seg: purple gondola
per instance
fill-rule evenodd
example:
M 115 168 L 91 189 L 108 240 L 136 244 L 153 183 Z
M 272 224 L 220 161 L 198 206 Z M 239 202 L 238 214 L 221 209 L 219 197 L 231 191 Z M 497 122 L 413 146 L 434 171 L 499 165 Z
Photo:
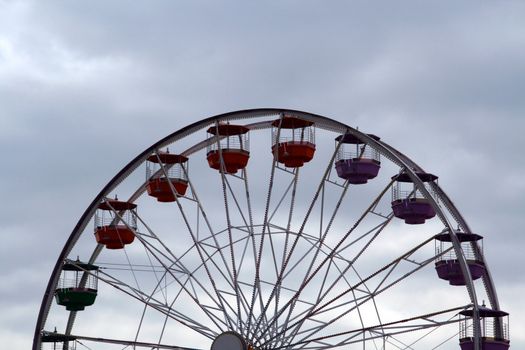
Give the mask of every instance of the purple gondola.
M 435 268 L 439 278 L 448 281 L 450 285 L 460 286 L 466 284 L 458 259 L 454 250 L 449 250 L 451 251 L 447 254 L 442 253 L 449 248 L 451 243 L 451 237 L 449 233 L 443 233 L 435 236 L 436 244 L 436 254 L 437 258 L 435 264 Z M 471 233 L 456 232 L 455 234 L 462 247 L 462 250 L 466 260 L 472 279 L 476 280 L 482 277 L 485 272 L 485 267 L 484 262 L 477 258 L 472 246 L 476 242 L 482 240 L 482 236 Z
M 339 136 L 335 139 L 337 143 L 341 142 L 336 158 L 335 166 L 338 176 L 346 180 L 351 184 L 366 184 L 371 179 L 375 178 L 378 174 L 380 167 L 380 155 L 375 149 L 367 148 L 365 143 L 355 136 L 351 134 L 345 134 Z M 370 134 L 369 136 L 378 141 L 379 137 Z
M 427 220 L 434 217 L 436 213 L 428 199 L 423 196 L 413 183 L 413 181 L 407 173 L 402 173 L 391 177 L 396 182 L 392 188 L 392 201 L 391 203 L 394 216 L 404 220 L 408 224 L 422 224 Z M 422 182 L 426 183 L 437 180 L 438 177 L 429 173 L 416 173 L 416 174 Z M 409 188 L 403 188 L 408 184 Z
M 484 306 L 478 307 L 479 313 L 481 329 L 481 350 L 505 350 L 509 349 L 510 345 L 508 330 L 508 313 L 504 311 L 490 309 Z M 461 350 L 475 350 L 475 339 L 474 334 L 473 319 L 474 311 L 471 309 L 459 312 L 461 316 L 465 316 L 460 321 L 460 337 L 459 342 Z

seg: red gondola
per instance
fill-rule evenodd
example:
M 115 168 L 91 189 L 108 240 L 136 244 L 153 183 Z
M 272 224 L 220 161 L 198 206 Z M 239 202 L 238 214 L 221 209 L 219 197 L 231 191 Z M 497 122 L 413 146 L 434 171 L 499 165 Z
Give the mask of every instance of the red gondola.
M 285 116 L 272 122 L 272 133 L 273 139 L 272 152 L 276 161 L 283 164 L 287 167 L 293 168 L 302 167 L 304 163 L 308 162 L 313 158 L 315 151 L 315 131 L 313 126 L 313 122 L 291 116 Z
M 183 168 L 188 159 L 184 156 L 167 152 L 159 152 L 147 158 L 146 165 L 146 176 L 148 180 L 147 191 L 150 196 L 154 197 L 160 202 L 173 202 L 178 197 L 184 196 L 188 187 L 187 170 Z
M 207 155 L 208 164 L 212 168 L 221 171 L 221 169 L 226 173 L 234 174 L 246 167 L 249 159 L 249 139 L 248 128 L 241 125 L 223 124 L 219 124 L 210 128 L 206 131 L 211 135 L 208 140 Z
M 97 242 L 104 245 L 109 249 L 120 249 L 134 241 L 135 236 L 134 231 L 137 229 L 136 216 L 132 210 L 136 208 L 136 204 L 115 199 L 108 199 L 99 204 L 98 208 L 95 214 L 95 235 Z

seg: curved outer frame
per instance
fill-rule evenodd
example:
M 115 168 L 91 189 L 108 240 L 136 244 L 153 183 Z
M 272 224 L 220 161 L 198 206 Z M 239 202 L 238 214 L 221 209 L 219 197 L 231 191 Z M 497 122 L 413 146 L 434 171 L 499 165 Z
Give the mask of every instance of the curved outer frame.
M 94 214 L 100 202 L 128 176 L 154 153 L 158 153 L 162 148 L 213 123 L 234 120 L 277 115 L 291 114 L 313 122 L 317 127 L 343 134 L 351 134 L 374 148 L 397 165 L 408 174 L 419 191 L 427 198 L 442 222 L 448 230 L 457 257 L 462 271 L 466 279 L 466 287 L 473 306 L 474 333 L 477 340 L 474 345 L 474 350 L 481 350 L 481 342 L 478 304 L 473 281 L 453 226 L 434 197 L 432 197 L 416 173 L 425 171 L 405 155 L 386 143 L 376 139 L 345 124 L 320 115 L 290 109 L 268 108 L 242 110 L 213 116 L 194 123 L 167 136 L 146 149 L 123 168 L 100 192 L 94 199 L 80 218 L 64 246 L 56 262 L 43 297 L 35 329 L 32 350 L 40 349 L 42 332 L 53 298 L 54 291 L 59 279 L 63 263 Z M 432 189 L 437 197 L 464 232 L 471 233 L 470 229 L 467 223 L 453 203 L 437 183 L 431 182 Z M 494 284 L 487 263 L 485 273 L 482 278 L 492 309 L 499 310 L 499 304 Z M 272 128 L 273 118 L 272 120 L 245 125 L 251 130 Z M 199 150 L 206 147 L 210 140 L 204 140 L 182 153 L 186 157 Z M 77 312 L 71 311 L 65 335 L 70 335 Z M 144 182 L 130 198 L 128 202 L 134 202 L 147 188 Z M 482 253 L 477 244 L 473 241 L 472 246 L 478 259 L 484 261 Z M 88 262 L 93 264 L 103 247 L 99 244 Z

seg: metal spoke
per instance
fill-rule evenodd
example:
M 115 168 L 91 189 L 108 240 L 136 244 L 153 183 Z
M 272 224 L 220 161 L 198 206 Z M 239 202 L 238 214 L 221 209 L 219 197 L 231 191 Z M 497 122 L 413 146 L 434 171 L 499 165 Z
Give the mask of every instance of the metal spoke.
M 209 309 L 199 302 L 195 292 L 193 295 L 186 289 L 185 284 L 180 281 L 173 273 L 169 267 L 158 257 L 154 250 L 159 251 L 142 238 L 139 232 L 137 232 L 125 222 L 118 212 L 115 211 L 115 215 L 117 215 L 122 222 L 124 222 L 128 229 L 132 230 L 137 238 L 143 245 L 156 259 L 163 267 L 179 284 L 187 293 L 192 299 L 217 327 L 221 330 L 221 327 L 218 322 L 216 316 L 208 310 Z M 215 287 L 215 291 L 218 298 L 216 310 L 222 310 L 225 316 L 227 322 L 231 322 L 228 317 L 219 293 Z M 151 236 L 156 237 L 156 235 L 136 213 L 136 216 L 140 221 L 148 230 Z M 209 296 L 213 301 L 213 299 L 205 287 L 200 284 L 200 282 L 196 281 L 200 286 L 203 292 Z M 180 266 L 180 262 L 175 257 L 175 261 L 170 260 L 172 264 Z M 206 269 L 205 261 L 202 261 L 204 268 Z M 162 244 L 162 242 L 157 238 L 157 241 Z M 188 270 L 183 267 L 184 272 Z M 166 255 L 161 253 L 166 259 Z M 220 323 L 226 324 L 222 320 Z M 168 252 L 170 252 L 168 248 Z
M 335 305 L 331 305 L 333 304 L 347 294 L 356 290 L 359 286 L 364 285 L 369 281 L 383 272 L 387 271 L 387 275 L 391 272 L 403 257 L 409 256 L 430 242 L 433 238 L 433 236 L 407 252 L 400 257 L 394 260 L 382 268 L 363 279 L 358 283 L 344 291 L 335 297 L 314 309 L 305 317 L 301 320 L 293 324 L 290 328 L 297 326 L 300 322 L 304 322 L 307 319 L 320 314 L 346 305 L 346 303 Z M 354 310 L 359 306 L 364 304 L 391 287 L 418 271 L 431 262 L 434 261 L 435 257 L 431 257 L 423 263 L 399 278 L 380 289 L 376 288 L 376 290 L 361 300 L 352 307 L 340 312 L 336 317 L 330 320 L 330 324 L 338 320 Z M 320 327 L 307 336 L 309 336 L 318 332 L 326 327 Z
M 83 340 L 98 343 L 102 343 L 122 345 L 135 347 L 142 347 L 156 349 L 161 349 L 184 350 L 200 350 L 198 349 L 164 344 L 133 341 L 119 339 L 115 339 L 98 337 L 92 337 L 80 335 L 70 335 L 47 332 L 47 333 L 58 337 L 62 336 L 65 338 L 74 339 L 74 341 Z
M 206 263 L 207 259 L 203 256 L 206 255 L 209 260 L 210 257 L 206 250 L 201 248 L 201 247 L 198 243 L 198 239 L 193 231 L 192 227 L 180 201 L 177 196 L 177 193 L 171 181 L 167 181 L 175 198 L 175 202 L 177 206 L 189 233 L 192 239 L 198 254 L 200 258 L 209 280 L 221 306 L 224 316 L 224 318 L 231 329 L 232 325 L 232 321 L 226 312 L 225 306 L 215 282 L 209 269 Z M 202 212 L 211 234 L 218 250 L 218 243 L 214 234 L 200 203 L 197 198 L 197 202 Z M 182 165 L 181 167 L 185 174 L 194 196 L 196 196 L 196 192 L 187 175 L 185 168 Z M 157 157 L 162 170 L 165 176 L 169 179 L 168 174 L 157 152 Z M 229 270 L 223 255 L 221 251 L 220 254 L 227 269 Z M 240 318 L 238 314 L 236 318 Z
M 321 337 L 298 341 L 288 345 L 274 348 L 274 349 L 291 348 L 304 344 L 321 342 L 321 341 L 333 338 L 338 338 L 347 334 L 349 337 L 335 344 L 327 344 L 324 346 L 314 348 L 318 349 L 320 348 L 337 347 L 363 341 L 360 339 L 355 339 L 359 334 L 366 332 L 372 332 L 383 328 L 391 333 L 382 334 L 366 338 L 368 340 L 410 332 L 442 326 L 444 325 L 458 322 L 458 320 L 453 320 L 449 319 L 444 321 L 435 321 L 430 319 L 433 317 L 454 312 L 458 312 L 471 306 L 471 304 L 457 307 L 404 319 L 398 320 L 391 322 L 376 325 L 360 329 L 351 330 L 323 336 Z M 404 325 L 407 323 L 419 320 L 427 322 L 425 323 L 418 323 L 411 325 Z M 309 349 L 307 346 L 305 349 Z
M 242 333 L 241 321 L 240 294 L 238 282 L 238 276 L 235 259 L 235 254 L 231 226 L 231 221 L 228 202 L 227 188 L 228 188 L 225 172 L 226 172 L 226 166 L 224 161 L 222 148 L 220 144 L 219 133 L 219 123 L 217 120 L 215 123 L 217 150 L 218 148 L 220 163 L 220 175 L 221 179 L 226 221 L 226 225 L 228 233 L 230 256 L 233 276 L 233 280 L 232 280 L 234 287 L 237 311 L 237 315 L 236 330 Z
M 315 269 L 309 276 L 307 276 L 296 294 L 284 305 L 278 313 L 273 316 L 275 318 L 279 317 L 291 304 L 293 300 L 299 296 L 300 294 L 313 279 L 321 269 L 327 262 L 331 260 L 341 246 L 350 235 L 359 225 L 367 215 L 370 211 L 383 196 L 386 192 L 392 185 L 393 181 L 391 181 L 372 203 L 362 214 L 359 218 L 338 243 L 319 265 Z M 285 328 L 281 333 L 288 330 L 297 324 L 292 325 Z M 275 339 L 275 335 L 269 339 L 271 340 Z
M 283 262 L 274 287 L 267 302 L 266 303 L 264 308 L 261 313 L 265 314 L 270 303 L 275 296 L 278 296 L 280 285 L 281 285 L 286 268 L 299 241 L 301 235 L 316 203 L 330 173 L 332 165 L 341 144 L 341 142 L 339 142 L 330 159 L 312 200 L 310 203 L 308 210 L 288 254 L 286 254 L 287 242 L 284 248 L 283 257 Z M 281 310 L 278 309 L 278 302 L 276 299 L 276 309 L 273 317 L 271 317 L 270 322 L 262 334 L 263 335 L 271 328 L 270 325 L 277 325 L 278 317 L 284 312 L 282 311 L 292 303 L 289 300 Z M 292 192 L 292 202 L 290 209 L 287 231 L 287 238 L 288 240 L 288 233 L 290 229 L 291 216 L 293 211 L 293 203 L 295 196 L 295 190 L 297 183 L 298 169 L 297 167 L 294 179 L 294 188 Z M 260 324 L 260 320 L 256 326 L 256 327 L 257 329 Z M 300 294 L 300 290 L 296 295 Z
M 175 310 L 168 305 L 164 304 L 153 297 L 153 296 L 143 292 L 118 279 L 117 278 L 102 271 L 99 271 L 99 280 L 126 294 L 153 309 L 175 320 L 183 325 L 208 338 L 211 339 L 218 334 L 204 325 L 199 323 L 183 314 Z M 217 322 L 221 319 L 215 318 Z
M 248 317 L 248 333 L 255 337 L 259 323 L 265 312 L 262 312 L 257 321 L 255 326 L 252 330 L 251 320 L 254 315 L 254 309 L 257 296 L 262 310 L 264 309 L 264 303 L 262 297 L 262 291 L 260 281 L 260 277 L 261 259 L 264 246 L 265 233 L 269 223 L 269 209 L 273 188 L 275 172 L 277 163 L 277 148 L 274 153 L 268 187 L 263 223 L 262 232 L 259 244 L 259 249 L 256 253 L 255 279 L 254 280 L 252 292 L 252 299 L 250 305 L 250 313 Z M 279 140 L 281 129 L 282 120 L 285 114 L 281 114 L 280 119 L 279 126 L 277 130 L 277 140 Z
M 372 234 L 371 238 L 366 243 L 362 249 L 357 253 L 353 259 L 349 260 L 343 259 L 348 263 L 344 269 L 340 270 L 333 258 L 329 260 L 329 265 L 323 278 L 323 287 L 321 287 L 317 298 L 312 307 L 308 308 L 308 313 L 312 312 L 322 301 L 327 296 L 331 289 L 337 285 L 342 278 L 346 280 L 345 274 L 347 273 L 350 268 L 354 269 L 354 264 L 370 245 L 386 227 L 390 221 L 390 218 L 367 232 L 355 240 L 356 241 L 360 240 L 370 234 Z M 332 264 L 338 269 L 338 275 L 336 279 L 332 281 L 328 287 L 323 288 Z M 285 339 L 292 339 L 299 331 L 307 318 L 303 318 L 300 322 L 295 325 L 293 330 L 289 336 Z M 338 308 L 344 306 L 352 302 L 358 303 L 354 296 L 354 300 L 350 302 L 346 302 L 334 308 Z M 337 258 L 346 247 L 340 250 L 342 251 L 338 251 L 333 255 Z M 325 310 L 330 312 L 334 307 Z M 327 257 L 333 253 L 325 253 Z M 346 283 L 351 289 L 350 283 Z M 356 290 L 351 290 L 353 294 Z M 357 304 L 356 307 L 357 309 L 360 304 Z M 285 338 L 281 341 L 284 342 Z M 286 332 L 286 329 L 282 330 Z

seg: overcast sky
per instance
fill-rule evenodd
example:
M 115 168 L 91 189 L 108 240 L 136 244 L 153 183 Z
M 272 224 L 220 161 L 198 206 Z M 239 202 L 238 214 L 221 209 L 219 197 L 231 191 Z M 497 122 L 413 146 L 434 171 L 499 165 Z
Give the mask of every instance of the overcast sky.
M 485 252 L 495 281 L 502 308 L 511 313 L 511 341 L 514 349 L 525 348 L 525 310 L 524 245 L 525 180 L 525 2 L 508 0 L 464 1 L 133 1 L 20 1 L 0 0 L 0 153 L 2 157 L 0 197 L 3 201 L 0 213 L 0 263 L 0 334 L 5 348 L 21 349 L 30 347 L 41 298 L 54 263 L 66 239 L 85 208 L 105 184 L 138 153 L 166 135 L 202 118 L 234 110 L 262 107 L 291 108 L 321 114 L 374 134 L 408 155 L 428 171 L 440 175 L 440 184 L 460 209 L 474 231 L 484 236 Z

